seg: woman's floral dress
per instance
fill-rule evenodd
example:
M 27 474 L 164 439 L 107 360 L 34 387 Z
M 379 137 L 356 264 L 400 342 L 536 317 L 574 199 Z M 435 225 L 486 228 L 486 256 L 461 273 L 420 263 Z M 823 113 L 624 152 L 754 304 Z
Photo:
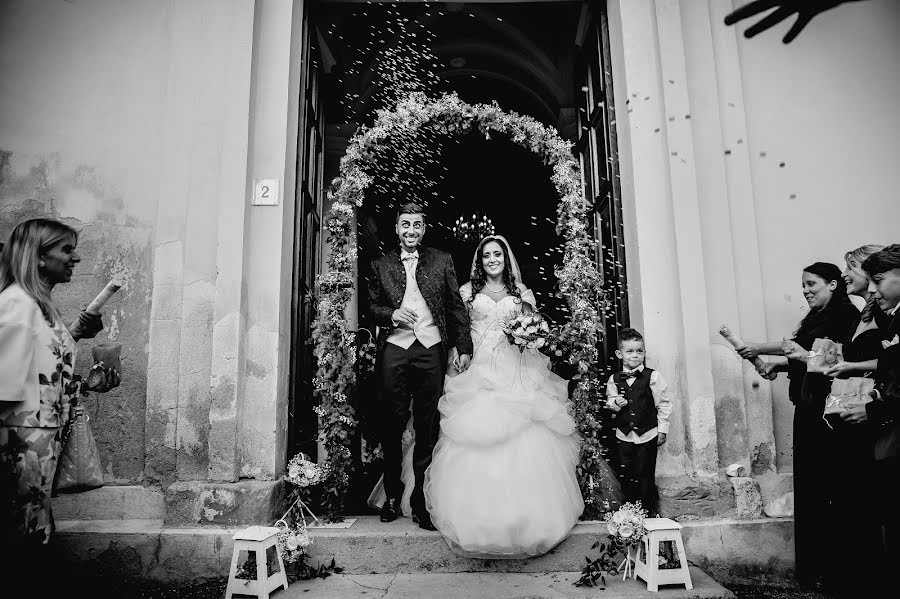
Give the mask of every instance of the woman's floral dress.
M 14 535 L 27 538 L 39 543 L 47 543 L 54 527 L 50 503 L 51 493 L 61 446 L 63 428 L 69 417 L 70 402 L 79 392 L 80 380 L 72 375 L 75 356 L 75 342 L 58 316 L 54 325 L 48 324 L 35 300 L 21 287 L 15 284 L 0 293 L 0 496 L 3 502 L 0 512 L 0 536 Z

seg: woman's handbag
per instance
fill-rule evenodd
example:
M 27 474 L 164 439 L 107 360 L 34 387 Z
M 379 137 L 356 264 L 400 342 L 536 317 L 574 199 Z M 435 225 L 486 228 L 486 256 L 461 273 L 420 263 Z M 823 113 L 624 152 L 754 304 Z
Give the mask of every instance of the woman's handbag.
M 89 418 L 81 405 L 74 405 L 73 410 L 73 416 L 64 431 L 63 446 L 57 466 L 55 482 L 55 490 L 59 493 L 70 493 L 84 491 L 101 487 L 104 483 L 99 453 L 93 436 L 88 423 Z

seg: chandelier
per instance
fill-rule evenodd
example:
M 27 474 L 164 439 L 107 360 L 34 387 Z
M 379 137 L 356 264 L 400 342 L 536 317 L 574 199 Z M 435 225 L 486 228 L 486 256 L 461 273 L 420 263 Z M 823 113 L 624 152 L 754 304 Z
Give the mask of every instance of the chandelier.
M 462 242 L 477 242 L 486 236 L 495 234 L 495 228 L 490 218 L 480 212 L 476 212 L 472 214 L 470 219 L 460 216 L 456 221 L 452 229 L 455 237 Z

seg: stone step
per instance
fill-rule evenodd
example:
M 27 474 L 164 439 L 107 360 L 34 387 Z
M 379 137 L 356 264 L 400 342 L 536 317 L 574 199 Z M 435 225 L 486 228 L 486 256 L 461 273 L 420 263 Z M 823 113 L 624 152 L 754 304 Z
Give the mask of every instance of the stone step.
M 341 575 L 331 576 L 323 580 L 296 581 L 286 590 L 273 595 L 277 599 L 296 599 L 313 596 L 319 599 L 340 599 L 374 597 L 385 599 L 432 598 L 451 599 L 471 599 L 476 598 L 509 599 L 559 598 L 574 599 L 641 599 L 650 597 L 668 599 L 732 599 L 734 595 L 697 567 L 691 567 L 693 590 L 688 590 L 680 585 L 661 586 L 659 592 L 650 593 L 642 580 L 622 580 L 621 576 L 607 577 L 605 591 L 592 587 L 576 587 L 573 583 L 580 577 L 577 572 L 529 573 L 457 573 Z
M 162 491 L 137 485 L 117 486 L 107 485 L 100 488 L 73 494 L 61 494 L 52 499 L 52 510 L 56 520 L 107 520 L 130 519 L 163 519 L 166 513 L 165 496 Z
M 596 540 L 606 538 L 605 525 L 591 522 L 578 523 L 568 538 L 544 556 L 526 560 L 479 560 L 464 558 L 452 553 L 438 533 L 423 530 L 405 518 L 384 525 L 374 516 L 362 516 L 349 528 L 312 529 L 313 543 L 310 547 L 311 563 L 336 561 L 350 575 L 442 572 L 547 573 L 579 570 L 586 556 L 595 555 L 590 547 Z M 224 576 L 228 573 L 236 528 L 205 527 L 197 528 L 166 527 L 161 519 L 139 520 L 101 520 L 57 521 L 57 540 L 76 561 L 94 562 L 105 568 L 120 569 L 122 574 L 167 581 L 189 580 Z M 720 580 L 777 580 L 787 578 L 793 570 L 793 521 L 785 518 L 764 518 L 755 520 L 719 520 L 684 522 L 682 533 L 689 561 Z

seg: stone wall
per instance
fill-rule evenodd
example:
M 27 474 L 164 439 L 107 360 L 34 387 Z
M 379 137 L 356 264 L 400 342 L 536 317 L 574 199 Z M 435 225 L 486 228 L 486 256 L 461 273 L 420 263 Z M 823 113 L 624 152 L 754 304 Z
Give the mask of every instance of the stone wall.
M 149 325 L 152 279 L 152 245 L 158 200 L 161 141 L 158 132 L 164 86 L 165 5 L 151 0 L 124 3 L 89 1 L 75 3 L 17 0 L 0 4 L 0 76 L 4 90 L 0 97 L 0 238 L 5 238 L 15 224 L 30 217 L 47 216 L 64 220 L 81 233 L 77 250 L 82 258 L 71 283 L 58 287 L 53 294 L 65 317 L 70 319 L 115 275 L 126 283 L 104 310 L 105 330 L 95 340 L 80 342 L 77 370 L 84 373 L 90 365 L 90 347 L 97 342 L 122 343 L 123 378 L 121 387 L 106 395 L 93 395 L 86 401 L 108 483 L 131 483 L 143 480 Z

